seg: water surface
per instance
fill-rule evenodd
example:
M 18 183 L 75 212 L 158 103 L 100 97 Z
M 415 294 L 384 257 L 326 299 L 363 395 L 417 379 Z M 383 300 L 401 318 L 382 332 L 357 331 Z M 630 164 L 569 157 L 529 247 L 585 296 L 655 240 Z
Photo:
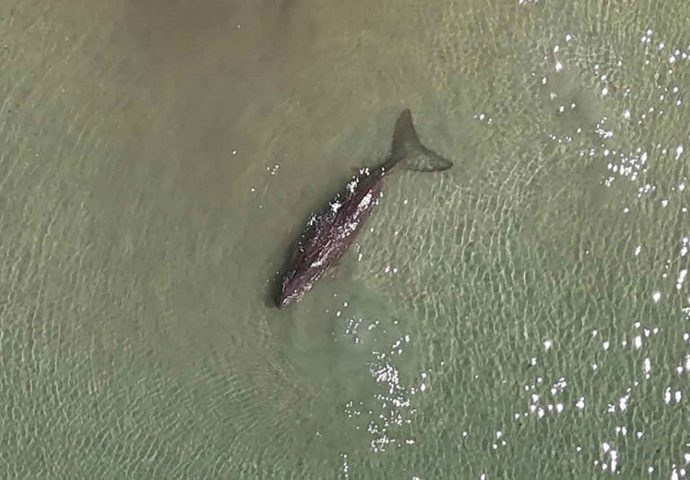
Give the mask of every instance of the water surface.
M 690 4 L 683 1 L 459 1 L 427 2 L 287 0 L 273 2 L 145 1 L 52 2 L 29 0 L 0 6 L 0 142 L 0 275 L 0 385 L 3 478 L 401 478 L 414 479 L 469 478 L 682 478 L 690 458 L 687 400 L 690 369 L 690 295 L 686 278 L 690 245 L 689 158 Z M 324 280 L 296 306 L 282 311 L 268 306 L 274 276 L 308 216 L 348 179 L 353 169 L 381 161 L 389 149 L 394 121 L 403 108 L 411 108 L 422 141 L 456 163 L 451 171 L 436 174 L 405 172 L 387 178 L 381 205 L 334 277 Z

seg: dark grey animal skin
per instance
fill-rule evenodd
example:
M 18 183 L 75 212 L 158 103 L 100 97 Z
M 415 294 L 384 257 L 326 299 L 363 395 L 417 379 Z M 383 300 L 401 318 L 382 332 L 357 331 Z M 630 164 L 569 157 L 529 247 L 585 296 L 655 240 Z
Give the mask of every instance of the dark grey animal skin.
M 297 248 L 291 258 L 280 286 L 280 292 L 276 299 L 276 306 L 281 308 L 300 300 L 320 278 L 333 269 L 352 244 L 377 203 L 381 192 L 383 178 L 401 161 L 408 169 L 420 171 L 440 171 L 452 167 L 452 162 L 441 157 L 421 144 L 414 128 L 410 110 L 404 110 L 398 119 L 394 131 L 391 155 L 386 161 L 372 168 L 362 168 L 343 190 L 334 196 L 326 209 L 310 218 L 302 234 Z

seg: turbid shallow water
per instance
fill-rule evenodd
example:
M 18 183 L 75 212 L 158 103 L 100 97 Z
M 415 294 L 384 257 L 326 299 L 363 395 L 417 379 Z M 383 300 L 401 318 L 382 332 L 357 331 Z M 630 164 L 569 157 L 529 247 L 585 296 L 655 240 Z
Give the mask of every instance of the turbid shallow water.
M 274 2 L 168 1 L 8 1 L 0 7 L 0 275 L 0 414 L 2 478 L 263 478 L 436 479 L 459 478 L 682 478 L 689 467 L 690 292 L 688 288 L 690 131 L 690 3 L 682 0 L 653 1 L 380 1 L 283 0 Z M 301 303 L 282 312 L 267 305 L 274 275 L 308 215 L 341 187 L 355 168 L 380 162 L 389 148 L 394 120 L 404 107 L 412 109 L 422 141 L 457 164 L 438 174 L 403 172 L 386 179 L 384 199 L 337 275 L 320 283 Z

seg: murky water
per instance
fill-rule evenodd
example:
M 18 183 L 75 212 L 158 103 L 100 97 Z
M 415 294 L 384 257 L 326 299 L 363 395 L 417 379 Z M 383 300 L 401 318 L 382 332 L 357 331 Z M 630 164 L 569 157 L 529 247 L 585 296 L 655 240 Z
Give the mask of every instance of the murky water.
M 3 232 L 0 253 L 0 389 L 2 478 L 417 478 L 683 478 L 690 467 L 690 431 L 687 403 L 690 368 L 690 293 L 688 289 L 690 137 L 690 3 L 683 1 L 503 1 L 385 2 L 302 0 L 240 2 L 215 0 L 56 2 L 30 0 L 0 5 L 0 224 Z M 456 165 L 444 173 L 401 172 L 386 179 L 383 198 L 360 240 L 333 277 L 323 280 L 299 305 L 280 311 L 269 306 L 273 280 L 302 224 L 359 166 L 377 164 L 389 150 L 394 120 L 406 106 L 412 109 L 421 139 Z

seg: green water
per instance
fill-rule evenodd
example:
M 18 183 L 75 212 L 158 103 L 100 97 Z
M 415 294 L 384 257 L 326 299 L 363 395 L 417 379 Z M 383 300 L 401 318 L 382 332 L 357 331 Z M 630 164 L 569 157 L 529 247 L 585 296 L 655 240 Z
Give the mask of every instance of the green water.
M 429 479 L 682 478 L 690 467 L 690 291 L 685 277 L 690 261 L 690 107 L 690 4 L 686 1 L 579 0 L 339 1 L 101 0 L 89 2 L 8 1 L 0 5 L 0 427 L 0 477 L 26 479 Z M 383 200 L 336 275 L 318 284 L 303 302 L 281 312 L 267 305 L 275 273 L 304 222 L 359 166 L 379 163 L 389 148 L 394 120 L 406 106 L 412 110 L 422 141 L 456 163 L 452 170 L 436 174 L 404 172 L 387 178 Z

